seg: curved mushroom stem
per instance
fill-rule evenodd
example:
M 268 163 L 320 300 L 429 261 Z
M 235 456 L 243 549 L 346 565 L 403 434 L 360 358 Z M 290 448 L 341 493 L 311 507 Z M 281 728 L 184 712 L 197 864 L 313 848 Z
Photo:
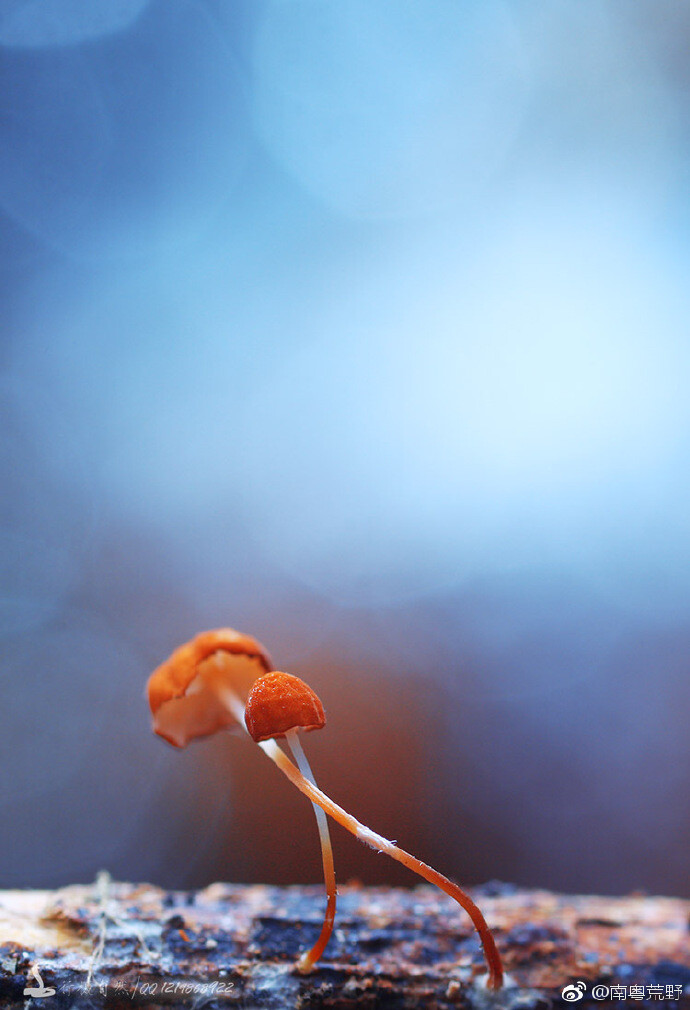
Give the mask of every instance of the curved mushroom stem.
M 312 800 L 321 844 L 324 878 L 327 895 L 327 906 L 323 924 L 319 937 L 310 951 L 302 955 L 297 963 L 298 970 L 303 973 L 308 973 L 321 956 L 332 934 L 336 909 L 336 898 L 337 894 L 333 855 L 327 818 L 322 807 Z M 297 728 L 286 732 L 286 738 L 302 775 L 312 786 L 317 787 L 308 761 L 302 747 Z
M 218 692 L 223 704 L 233 715 L 238 724 L 244 731 L 248 733 L 245 722 L 245 707 L 239 696 L 230 688 L 225 687 L 223 688 L 218 688 Z
M 385 853 L 442 890 L 459 903 L 469 915 L 481 941 L 489 973 L 487 987 L 496 990 L 501 988 L 503 983 L 503 970 L 501 958 L 492 935 L 479 908 L 461 888 L 442 874 L 393 843 L 367 828 L 333 801 L 315 785 L 304 777 L 274 740 L 270 739 L 258 743 L 263 751 L 280 769 L 297 788 L 341 825 L 366 844 L 381 852 Z

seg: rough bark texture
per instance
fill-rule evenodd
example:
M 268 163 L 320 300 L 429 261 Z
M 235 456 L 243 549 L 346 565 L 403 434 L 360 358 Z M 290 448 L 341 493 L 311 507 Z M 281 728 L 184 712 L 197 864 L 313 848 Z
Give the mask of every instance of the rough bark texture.
M 335 932 L 319 968 L 306 978 L 293 970 L 296 956 L 317 937 L 324 902 L 321 888 L 214 885 L 199 892 L 168 893 L 152 886 L 113 883 L 103 874 L 94 885 L 69 887 L 55 892 L 0 891 L 0 1006 L 9 1010 L 26 1006 L 57 1008 L 208 1007 L 278 1008 L 417 1007 L 522 1008 L 561 1002 L 561 988 L 579 980 L 587 985 L 579 1005 L 690 1006 L 690 902 L 670 898 L 566 896 L 493 884 L 473 892 L 496 936 L 512 985 L 495 996 L 482 988 L 483 961 L 478 941 L 465 914 L 442 894 L 427 886 L 411 890 L 342 887 Z M 24 995 L 25 988 L 39 985 L 31 966 L 37 965 L 43 986 L 56 990 L 52 995 Z M 592 989 L 597 984 L 607 986 L 610 994 L 596 1000 Z

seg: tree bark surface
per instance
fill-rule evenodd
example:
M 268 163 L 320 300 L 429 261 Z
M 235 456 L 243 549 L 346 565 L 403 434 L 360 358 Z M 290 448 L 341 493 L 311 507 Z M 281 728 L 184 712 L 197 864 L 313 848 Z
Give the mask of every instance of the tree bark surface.
M 115 883 L 102 874 L 94 885 L 77 885 L 54 891 L 0 891 L 0 1006 L 7 1009 L 44 1006 L 48 1010 L 87 1010 L 91 1008 L 266 1008 L 446 1008 L 462 1006 L 481 1010 L 565 1006 L 562 988 L 580 983 L 578 1005 L 690 1007 L 690 901 L 638 895 L 624 897 L 570 896 L 493 884 L 472 891 L 497 939 L 510 984 L 496 995 L 481 985 L 485 969 L 478 940 L 465 913 L 443 894 L 426 886 L 408 890 L 348 886 L 340 889 L 335 933 L 318 968 L 307 977 L 295 972 L 295 960 L 318 936 L 325 901 L 321 888 L 216 884 L 197 892 L 167 892 L 153 886 Z

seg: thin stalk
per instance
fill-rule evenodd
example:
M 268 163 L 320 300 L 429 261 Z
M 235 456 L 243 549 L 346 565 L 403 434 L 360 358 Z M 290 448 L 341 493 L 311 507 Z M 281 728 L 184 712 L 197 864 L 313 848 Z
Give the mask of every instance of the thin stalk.
M 503 969 L 501 959 L 493 937 L 479 908 L 459 886 L 425 863 L 363 825 L 333 801 L 314 784 L 308 781 L 277 744 L 274 739 L 259 742 L 263 751 L 280 769 L 294 785 L 342 826 L 366 844 L 388 855 L 442 890 L 460 904 L 468 914 L 481 940 L 489 973 L 487 987 L 496 990 L 501 988 L 503 983 Z
M 310 951 L 302 955 L 297 966 L 301 972 L 308 973 L 321 956 L 332 934 L 336 909 L 336 898 L 337 894 L 333 854 L 327 818 L 322 807 L 312 800 L 321 844 L 324 878 L 327 895 L 327 906 L 323 924 L 319 937 Z M 310 766 L 301 744 L 297 729 L 286 732 L 286 738 L 302 775 L 311 785 L 317 786 Z
M 327 905 L 323 925 L 319 936 L 312 949 L 301 956 L 297 963 L 298 970 L 305 974 L 309 972 L 322 955 L 332 933 L 335 915 L 337 894 L 333 855 L 327 818 L 321 806 L 314 802 L 313 803 L 321 845 L 325 887 L 327 895 Z M 300 742 L 297 730 L 290 730 L 286 735 L 300 770 L 295 768 L 280 748 L 271 741 L 279 752 L 298 776 L 317 789 L 314 777 Z M 224 688 L 221 693 L 223 703 L 234 716 L 239 725 L 248 734 L 245 719 L 245 707 L 241 699 L 232 689 Z
M 218 693 L 224 705 L 232 714 L 243 731 L 248 733 L 245 721 L 245 706 L 240 698 L 232 688 L 223 687 L 225 688 L 218 688 Z M 215 662 L 220 662 L 217 658 Z

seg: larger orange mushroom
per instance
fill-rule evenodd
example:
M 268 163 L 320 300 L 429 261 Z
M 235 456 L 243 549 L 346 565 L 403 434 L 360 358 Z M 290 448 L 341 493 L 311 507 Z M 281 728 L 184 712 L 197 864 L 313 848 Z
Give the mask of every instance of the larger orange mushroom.
M 259 676 L 273 669 L 271 658 L 262 645 L 253 638 L 228 627 L 201 633 L 175 650 L 168 659 L 154 670 L 147 683 L 147 695 L 153 719 L 153 730 L 176 747 L 185 747 L 191 740 L 213 734 L 222 729 L 244 728 L 244 703 L 253 684 Z
M 228 627 L 201 633 L 174 651 L 171 656 L 152 673 L 147 683 L 147 693 L 155 732 L 176 747 L 184 747 L 193 740 L 223 730 L 245 729 L 245 701 L 254 682 L 273 668 L 270 656 L 258 641 Z M 299 970 L 306 973 L 312 968 L 324 950 L 332 932 L 336 906 L 336 885 L 332 849 L 327 819 L 320 805 L 313 803 L 321 846 L 327 902 L 322 929 L 313 947 L 302 955 L 297 964 Z M 297 740 L 295 755 L 300 770 L 292 766 L 298 780 L 315 787 L 314 775 Z

